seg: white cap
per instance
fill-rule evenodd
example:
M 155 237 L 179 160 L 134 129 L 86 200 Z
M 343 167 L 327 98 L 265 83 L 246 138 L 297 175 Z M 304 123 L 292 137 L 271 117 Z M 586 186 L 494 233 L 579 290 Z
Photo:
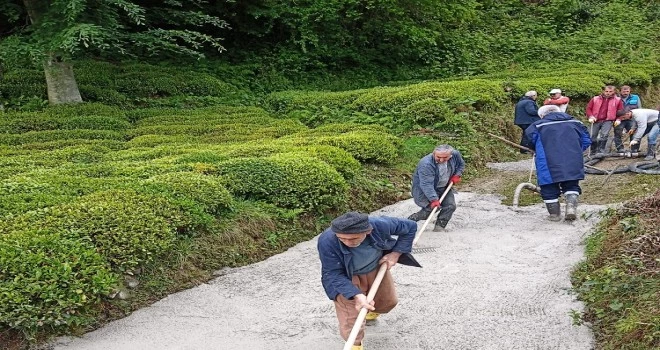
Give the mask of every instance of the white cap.
M 553 89 L 551 90 L 550 90 L 549 94 L 553 95 L 552 94 L 560 93 L 563 92 L 559 89 Z

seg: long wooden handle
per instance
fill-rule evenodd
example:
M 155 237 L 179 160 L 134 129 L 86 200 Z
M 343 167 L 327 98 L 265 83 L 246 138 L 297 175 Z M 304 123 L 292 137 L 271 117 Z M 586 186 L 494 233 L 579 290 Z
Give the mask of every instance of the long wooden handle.
M 440 207 L 435 207 L 418 232 L 413 242 L 413 247 L 421 237 L 422 233 L 425 231 L 426 227 L 430 222 L 436 212 Z M 439 200 L 440 204 L 442 202 L 451 189 L 453 185 L 453 182 L 449 182 L 449 184 L 446 188 L 441 197 Z
M 351 350 L 368 312 L 368 309 L 363 307 L 360 311 L 349 336 L 346 341 L 343 350 Z M 374 298 L 385 274 L 387 270 L 387 263 L 382 263 L 377 275 L 367 295 L 367 301 L 371 302 Z M 426 227 L 439 207 L 435 207 L 417 234 L 413 242 L 413 247 L 421 236 Z M 452 188 L 454 182 L 449 182 L 439 201 L 441 203 Z
M 344 346 L 343 350 L 351 350 L 352 347 L 365 319 L 369 310 L 363 307 L 360 311 L 349 336 Z M 376 293 L 388 268 L 387 262 L 382 263 L 375 279 L 368 293 L 367 297 L 367 301 L 370 302 L 374 299 Z
M 512 146 L 528 151 L 532 153 L 535 153 L 535 151 L 527 147 L 522 146 L 499 136 L 495 135 L 491 133 L 486 133 L 490 136 L 498 139 Z

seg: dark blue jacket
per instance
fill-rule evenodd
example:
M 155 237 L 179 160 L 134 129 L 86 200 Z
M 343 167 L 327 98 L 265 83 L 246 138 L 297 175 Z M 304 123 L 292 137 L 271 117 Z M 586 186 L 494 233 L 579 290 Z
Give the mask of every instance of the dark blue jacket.
M 416 204 L 421 207 L 425 207 L 433 200 L 437 200 L 440 198 L 435 188 L 448 186 L 445 184 L 438 184 L 439 178 L 436 163 L 432 152 L 420 160 L 413 174 L 412 189 L 412 195 Z M 462 176 L 465 166 L 465 162 L 461 154 L 457 149 L 451 152 L 452 157 L 447 162 L 448 170 L 450 177 L 454 175 Z
M 535 162 L 537 171 L 538 185 L 544 185 L 566 181 L 584 179 L 583 151 L 591 146 L 591 140 L 586 126 L 566 113 L 556 112 L 547 115 L 542 119 L 529 126 L 525 132 L 531 142 L 530 146 L 536 151 Z
M 523 96 L 515 106 L 515 114 L 514 125 L 526 125 L 534 123 L 540 119 L 537 113 L 538 111 L 538 107 L 535 100 L 529 97 Z
M 356 295 L 362 293 L 352 282 L 352 274 L 351 263 L 353 255 L 350 251 L 337 237 L 335 232 L 328 227 L 319 237 L 317 246 L 321 262 L 322 272 L 322 284 L 327 295 L 331 300 L 335 300 L 338 294 L 342 294 L 345 298 L 350 299 Z M 392 251 L 410 254 L 417 229 L 417 223 L 412 220 L 389 217 L 369 217 L 369 221 L 374 230 L 367 237 L 375 248 L 385 251 Z M 393 234 L 399 238 L 392 238 Z

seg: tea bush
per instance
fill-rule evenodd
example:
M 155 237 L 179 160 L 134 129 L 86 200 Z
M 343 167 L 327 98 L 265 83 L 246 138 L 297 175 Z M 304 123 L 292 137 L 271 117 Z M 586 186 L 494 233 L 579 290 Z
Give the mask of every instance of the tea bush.
M 264 158 L 245 158 L 226 161 L 218 164 L 216 173 L 226 178 L 226 187 L 236 196 L 254 200 L 262 200 L 286 208 L 296 208 L 319 211 L 329 208 L 339 208 L 345 205 L 347 198 L 347 185 L 344 179 L 336 170 L 326 163 L 314 158 L 283 154 Z
M 40 230 L 42 231 L 22 230 L 0 235 L 0 326 L 19 330 L 29 338 L 34 337 L 39 330 L 66 331 L 73 328 L 80 328 L 95 322 L 100 309 L 100 299 L 107 294 L 117 283 L 118 277 L 109 271 L 107 263 L 103 257 L 97 253 L 94 246 L 89 239 L 68 237 L 56 231 Z

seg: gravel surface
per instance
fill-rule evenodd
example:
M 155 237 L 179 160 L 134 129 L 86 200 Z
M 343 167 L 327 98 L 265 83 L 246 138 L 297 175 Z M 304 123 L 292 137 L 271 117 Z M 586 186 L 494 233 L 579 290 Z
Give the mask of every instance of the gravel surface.
M 428 248 L 414 254 L 424 268 L 396 266 L 393 270 L 400 302 L 396 308 L 366 329 L 365 349 L 489 349 L 535 349 L 587 350 L 593 347 L 592 334 L 586 326 L 572 326 L 570 310 L 581 310 L 582 306 L 570 292 L 569 271 L 583 256 L 582 240 L 595 222 L 596 215 L 572 223 L 547 221 L 543 204 L 516 209 L 502 205 L 496 196 L 462 192 L 457 195 L 458 208 L 446 232 L 432 232 L 432 223 L 422 235 L 417 248 Z M 339 336 L 332 302 L 325 296 L 320 283 L 320 270 L 315 239 L 297 245 L 285 252 L 258 263 L 240 268 L 222 270 L 220 276 L 206 284 L 174 294 L 80 338 L 59 338 L 51 348 L 64 350 L 145 349 L 292 349 L 339 350 L 344 344 Z M 405 217 L 418 209 L 410 199 L 384 208 L 372 214 Z M 599 211 L 601 206 L 579 206 L 580 213 Z M 517 163 L 528 170 L 530 161 Z
M 515 162 L 495 163 L 487 163 L 487 167 L 491 169 L 499 170 L 504 171 L 512 171 L 529 172 L 533 164 L 533 158 L 529 157 L 531 158 Z

